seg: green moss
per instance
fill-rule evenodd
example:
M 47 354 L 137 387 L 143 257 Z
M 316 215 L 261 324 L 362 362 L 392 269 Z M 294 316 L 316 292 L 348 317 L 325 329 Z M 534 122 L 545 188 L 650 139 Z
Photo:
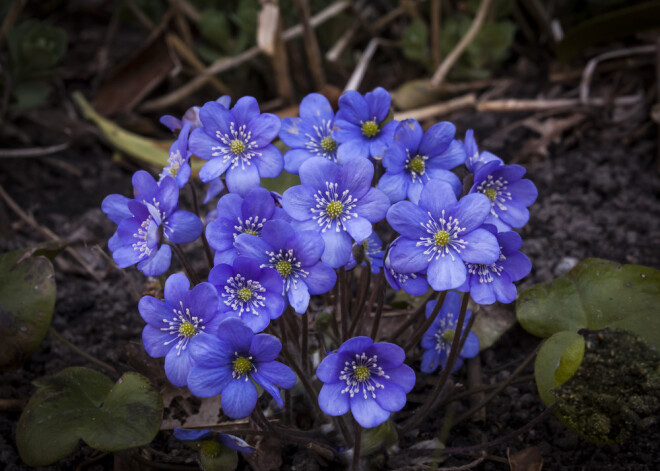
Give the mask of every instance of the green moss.
M 655 422 L 660 410 L 660 354 L 641 338 L 630 332 L 621 330 L 605 330 L 600 332 L 590 333 L 586 336 L 587 349 L 580 367 L 572 378 L 555 391 L 559 403 L 558 412 L 565 424 L 585 439 L 597 443 L 622 443 L 635 432 L 643 430 Z

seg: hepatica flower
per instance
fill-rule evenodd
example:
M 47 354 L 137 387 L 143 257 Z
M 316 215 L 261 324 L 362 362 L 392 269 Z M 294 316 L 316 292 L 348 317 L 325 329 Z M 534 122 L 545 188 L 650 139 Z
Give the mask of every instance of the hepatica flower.
M 329 102 L 324 96 L 317 93 L 311 93 L 304 98 L 299 107 L 300 117 L 282 119 L 282 125 L 279 136 L 283 143 L 292 148 L 284 154 L 284 167 L 287 172 L 298 175 L 300 164 L 312 157 L 321 157 L 337 163 L 337 143 L 332 136 L 335 116 L 332 108 Z
M 459 316 L 461 300 L 459 294 L 453 291 L 449 291 L 441 308 L 438 315 L 422 338 L 421 345 L 425 350 L 423 354 L 420 370 L 425 373 L 434 373 L 440 364 L 445 369 L 453 340 L 456 334 L 456 326 Z M 479 353 L 479 339 L 473 332 L 469 332 L 464 345 L 454 366 L 452 372 L 458 371 L 463 363 L 462 359 L 474 358 Z M 426 304 L 426 317 L 429 318 L 437 303 L 434 299 Z M 470 310 L 467 310 L 461 336 L 464 335 L 465 329 L 472 314 Z
M 414 273 L 426 271 L 429 283 L 434 290 L 439 291 L 456 288 L 462 285 L 466 279 L 467 271 L 464 262 L 487 264 L 493 263 L 499 258 L 499 246 L 494 235 L 481 227 L 490 209 L 490 200 L 482 194 L 469 194 L 457 201 L 453 190 L 449 184 L 438 180 L 430 180 L 421 192 L 419 205 L 404 200 L 393 205 L 388 212 L 387 219 L 391 226 L 402 236 L 390 252 L 390 260 L 393 269 L 400 273 Z
M 492 161 L 496 161 L 503 165 L 502 159 L 487 151 L 479 152 L 475 138 L 474 138 L 474 130 L 470 129 L 466 131 L 464 144 L 466 153 L 466 160 L 465 164 L 470 172 L 474 173 L 483 165 Z
M 260 264 L 255 260 L 245 257 L 237 257 L 232 265 L 224 264 L 216 265 L 209 274 L 209 281 L 216 287 L 221 299 L 220 310 L 222 318 L 237 317 L 243 320 L 255 333 L 263 331 L 268 325 L 271 319 L 278 318 L 282 313 L 286 304 L 282 295 L 283 282 L 281 277 L 273 268 L 260 268 Z
M 346 271 L 353 268 L 357 265 L 356 254 L 357 252 L 359 260 L 362 260 L 361 265 L 364 266 L 368 263 L 371 269 L 372 273 L 377 274 L 383 265 L 383 258 L 385 254 L 381 240 L 375 232 L 372 232 L 370 236 L 365 239 L 360 243 L 354 244 L 349 261 L 345 267 Z
M 279 176 L 283 167 L 283 160 L 280 151 L 271 143 L 280 130 L 280 119 L 275 115 L 267 113 L 261 114 L 256 100 L 252 96 L 239 99 L 231 110 L 216 102 L 206 103 L 198 113 L 203 126 L 191 132 L 189 143 L 191 152 L 201 158 L 208 161 L 200 171 L 200 179 L 205 182 L 209 182 L 221 176 L 226 170 L 225 179 L 229 191 L 243 196 L 253 188 L 259 186 L 260 178 L 270 178 Z
M 533 205 L 539 193 L 531 180 L 521 178 L 527 171 L 520 165 L 503 165 L 496 161 L 491 161 L 479 167 L 474 176 L 474 183 L 469 193 L 482 193 L 489 198 L 491 206 L 490 213 L 484 222 L 495 225 L 500 232 L 522 227 L 529 221 L 529 212 L 527 207 Z
M 137 264 L 137 268 L 148 276 L 159 276 L 166 272 L 170 265 L 172 251 L 166 242 L 178 244 L 194 241 L 201 233 L 203 226 L 198 217 L 190 212 L 178 209 L 178 199 L 179 189 L 174 179 L 168 176 L 157 183 L 147 171 L 137 171 L 133 177 L 134 192 L 135 198 L 132 200 L 120 195 L 110 195 L 103 200 L 102 209 L 119 227 L 108 243 L 113 255 L 114 260 L 121 269 Z
M 167 278 L 164 289 L 164 302 L 150 296 L 145 296 L 140 299 L 138 307 L 141 316 L 147 322 L 142 335 L 144 345 L 148 354 L 155 358 L 165 357 L 165 371 L 168 378 L 173 385 L 181 387 L 187 385 L 187 378 L 193 364 L 190 354 L 190 347 L 202 333 L 214 333 L 221 319 L 217 316 L 219 301 L 216 289 L 208 282 L 198 284 L 191 291 L 189 282 L 185 275 L 178 273 Z
M 311 158 L 302 164 L 300 168 L 301 185 L 295 186 L 285 191 L 282 198 L 282 206 L 292 218 L 303 223 L 301 228 L 319 231 L 325 243 L 325 249 L 322 256 L 324 262 L 335 268 L 345 265 L 350 259 L 353 238 L 360 243 L 372 233 L 372 224 L 384 218 L 390 203 L 386 195 L 381 191 L 370 186 L 374 171 L 373 165 L 368 159 L 353 159 L 341 167 L 323 158 Z
M 402 273 L 395 271 L 392 267 L 390 258 L 391 248 L 384 260 L 385 279 L 396 292 L 402 289 L 407 293 L 414 296 L 418 296 L 424 294 L 428 290 L 429 286 L 427 279 L 426 274 L 421 272 L 415 273 Z M 391 245 L 392 248 L 397 245 L 399 238 L 397 238 Z
M 174 178 L 179 188 L 184 187 L 190 178 L 191 172 L 191 168 L 189 164 L 188 139 L 191 129 L 191 122 L 184 121 L 178 137 L 169 149 L 168 165 L 164 167 L 160 177 L 161 180 L 167 176 Z
M 194 430 L 174 427 L 174 435 L 178 440 L 186 442 L 200 442 L 201 451 L 210 457 L 214 457 L 220 454 L 221 446 L 227 447 L 229 449 L 246 453 L 254 453 L 254 448 L 240 438 L 232 435 L 213 431 L 208 429 L 202 430 Z
M 382 161 L 386 171 L 380 179 L 377 187 L 385 192 L 393 203 L 407 198 L 417 204 L 423 185 L 430 179 L 436 179 L 444 181 L 450 184 L 458 197 L 461 191 L 461 183 L 457 176 L 449 170 L 465 162 L 465 151 L 462 144 L 454 139 L 455 131 L 455 126 L 447 121 L 435 124 L 424 133 L 419 123 L 411 118 L 398 124 L 392 144 L 385 152 Z
M 464 284 L 458 290 L 464 292 L 469 291 L 472 298 L 477 304 L 491 304 L 497 301 L 504 303 L 511 303 L 516 299 L 517 291 L 514 282 L 521 279 L 531 271 L 531 263 L 527 257 L 518 250 L 522 247 L 522 240 L 519 234 L 512 231 L 497 234 L 496 226 L 488 225 L 482 226 L 496 236 L 500 249 L 499 259 L 491 264 L 466 264 L 468 275 Z
M 338 160 L 344 163 L 355 158 L 381 158 L 387 147 L 391 144 L 394 131 L 397 125 L 396 121 L 385 122 L 390 110 L 391 96 L 385 89 L 379 87 L 363 96 L 355 91 L 348 91 L 339 98 L 339 110 L 335 118 L 335 130 L 333 134 L 336 141 L 340 144 L 337 153 Z
M 336 273 L 332 268 L 319 260 L 324 248 L 323 240 L 319 234 L 313 231 L 294 231 L 290 224 L 282 220 L 272 220 L 264 223 L 261 238 L 251 234 L 240 234 L 236 239 L 236 245 L 239 255 L 243 255 L 257 260 L 261 267 L 267 267 L 275 269 L 283 281 L 282 295 L 287 297 L 290 304 L 298 314 L 304 314 L 307 309 L 311 295 L 326 293 L 333 288 L 336 282 Z
M 223 263 L 232 264 L 236 256 L 236 250 L 234 246 L 234 239 L 240 234 L 245 233 L 260 237 L 262 232 L 264 223 L 271 219 L 285 218 L 284 211 L 276 206 L 271 192 L 259 186 L 249 191 L 244 198 L 239 195 L 231 193 L 220 198 L 217 205 L 217 218 L 207 225 L 206 234 L 209 245 L 216 250 L 214 260 L 215 264 Z
M 336 353 L 329 354 L 319 365 L 316 372 L 318 379 L 324 383 L 319 395 L 319 406 L 328 415 L 339 416 L 351 411 L 355 419 L 362 427 L 369 428 L 375 427 L 386 421 L 392 412 L 400 411 L 406 403 L 406 394 L 411 391 L 415 383 L 415 375 L 413 370 L 403 363 L 405 359 L 405 351 L 397 345 L 383 342 L 374 344 L 371 338 L 362 336 L 352 338 L 343 343 Z
M 181 119 L 176 118 L 170 115 L 165 115 L 160 118 L 160 122 L 174 132 L 180 131 L 186 123 L 191 123 L 191 130 L 201 127 L 203 125 L 199 117 L 200 106 L 193 106 L 185 112 Z M 226 108 L 230 108 L 231 96 L 225 95 L 218 98 L 216 102 L 220 104 Z
M 281 408 L 283 403 L 279 388 L 290 389 L 296 384 L 296 376 L 290 368 L 275 360 L 283 347 L 277 338 L 266 334 L 256 334 L 238 318 L 229 318 L 220 323 L 216 335 L 205 335 L 191 346 L 191 354 L 195 362 L 188 378 L 188 386 L 192 393 L 199 397 L 212 397 L 221 394 L 221 406 L 225 414 L 233 419 L 238 419 L 248 417 L 256 405 L 258 396 L 254 381 L 272 396 Z

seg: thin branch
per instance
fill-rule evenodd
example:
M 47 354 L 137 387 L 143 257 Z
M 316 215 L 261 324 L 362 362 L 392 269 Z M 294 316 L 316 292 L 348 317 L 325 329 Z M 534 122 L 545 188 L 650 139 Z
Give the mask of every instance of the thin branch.
M 72 142 L 68 141 L 63 143 L 45 147 L 24 148 L 18 149 L 0 149 L 0 159 L 21 158 L 41 157 L 53 154 L 69 148 Z

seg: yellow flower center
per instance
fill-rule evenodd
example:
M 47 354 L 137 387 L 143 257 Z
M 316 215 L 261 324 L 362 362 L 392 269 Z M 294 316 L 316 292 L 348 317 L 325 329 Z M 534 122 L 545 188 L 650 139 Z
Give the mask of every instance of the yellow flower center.
M 341 202 L 337 201 L 333 201 L 328 204 L 326 208 L 326 212 L 330 218 L 336 218 L 342 214 L 343 209 L 343 205 Z
M 193 324 L 189 322 L 183 322 L 179 327 L 179 333 L 185 337 L 191 337 L 197 334 L 197 330 Z
M 239 375 L 243 375 L 252 370 L 253 366 L 251 362 L 248 358 L 242 357 L 238 357 L 233 363 L 233 368 L 235 372 Z
M 449 242 L 450 241 L 450 237 L 448 232 L 444 230 L 443 230 L 436 232 L 433 237 L 434 239 L 434 243 L 438 246 L 442 247 L 446 246 Z
M 238 291 L 237 295 L 241 300 L 246 301 L 250 300 L 253 294 L 251 290 L 248 288 L 243 288 Z
M 420 174 L 424 173 L 425 169 L 425 163 L 423 158 L 422 157 L 418 155 L 411 160 L 408 166 L 411 171 Z
M 205 455 L 211 458 L 215 458 L 219 456 L 221 450 L 221 446 L 218 442 L 210 440 L 206 440 L 201 443 L 201 452 Z
M 237 155 L 242 153 L 245 151 L 246 147 L 244 142 L 238 139 L 235 139 L 231 141 L 230 146 L 232 153 L 237 154 Z
M 246 235 L 247 234 L 258 236 L 259 235 L 257 231 L 249 229 L 247 229 L 243 231 Z
M 323 138 L 320 143 L 321 147 L 324 151 L 332 151 L 336 149 L 337 145 L 336 141 L 330 137 L 328 136 L 324 138 Z
M 449 343 L 453 342 L 455 331 L 451 329 L 449 329 L 444 332 L 443 331 L 442 337 L 445 342 Z
M 371 138 L 376 135 L 379 131 L 380 130 L 378 125 L 375 120 L 371 120 L 373 121 L 368 121 L 363 123 L 362 126 L 362 132 L 366 137 Z
M 354 372 L 354 376 L 355 380 L 359 382 L 363 382 L 370 378 L 370 373 L 369 369 L 365 366 L 361 365 L 355 368 Z
M 275 268 L 278 273 L 282 276 L 287 276 L 291 273 L 292 269 L 291 265 L 288 261 L 282 260 L 280 260 L 280 261 L 276 263 Z
M 369 248 L 369 243 L 368 239 L 366 239 L 362 242 L 362 246 L 365 251 L 367 251 Z
M 485 190 L 484 193 L 491 201 L 494 201 L 495 200 L 497 196 L 497 192 L 496 190 L 492 188 L 489 188 Z

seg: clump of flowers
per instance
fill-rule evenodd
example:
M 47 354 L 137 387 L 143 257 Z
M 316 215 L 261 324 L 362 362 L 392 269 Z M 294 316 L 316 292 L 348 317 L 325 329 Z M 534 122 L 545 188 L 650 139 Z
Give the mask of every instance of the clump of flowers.
M 307 440 L 317 432 L 289 430 L 299 424 L 329 433 L 314 445 L 353 447 L 350 429 L 375 428 L 388 422 L 403 435 L 417 425 L 434 406 L 450 374 L 458 374 L 463 360 L 479 354 L 479 339 L 469 328 L 474 315 L 467 307 L 469 297 L 478 304 L 513 303 L 517 294 L 514 283 L 529 273 L 532 264 L 520 250 L 523 239 L 513 230 L 527 223 L 529 206 L 536 200 L 536 187 L 523 177 L 524 169 L 487 152 L 479 152 L 471 129 L 462 142 L 455 138 L 456 127 L 450 122 L 437 123 L 424 132 L 417 120 L 393 121 L 390 94 L 381 87 L 363 95 L 353 90 L 341 96 L 336 114 L 327 98 L 315 93 L 302 99 L 299 117 L 281 119 L 261 111 L 254 97 L 241 97 L 231 108 L 228 96 L 188 110 L 181 120 L 167 115 L 162 121 L 178 135 L 159 181 L 143 170 L 133 175 L 134 198 L 111 194 L 103 201 L 103 210 L 118 227 L 108 244 L 119 267 L 135 265 L 148 277 L 168 274 L 163 300 L 147 295 L 139 301 L 139 311 L 146 323 L 142 339 L 148 355 L 165 359 L 165 371 L 171 382 L 202 398 L 220 396 L 222 416 L 234 420 L 250 418 L 248 425 L 280 439 Z M 190 176 L 190 158 L 207 160 L 198 177 L 210 185 L 204 201 L 217 205 L 206 219 L 179 208 L 179 189 L 196 183 Z M 419 304 L 418 315 L 407 314 L 395 334 L 379 332 L 384 307 L 394 292 L 405 291 L 395 302 L 423 296 L 430 288 L 437 300 Z M 175 436 L 217 453 L 224 448 L 246 452 L 253 450 L 244 440 L 214 431 L 176 429 Z M 422 373 L 441 371 L 433 390 L 422 406 L 407 404 L 407 396 L 415 387 L 417 362 Z M 300 183 L 277 193 L 262 187 L 262 178 L 277 178 L 283 169 L 300 177 Z M 204 254 L 192 262 L 179 245 L 200 238 Z M 293 403 L 316 414 L 297 423 Z M 470 180 L 462 182 L 455 170 L 464 164 Z M 278 137 L 288 148 L 283 156 L 273 142 Z M 172 251 L 176 253 L 181 267 L 171 265 Z M 401 421 L 396 413 L 405 409 L 408 419 Z M 355 421 L 343 423 L 348 412 Z M 278 407 L 269 407 L 270 397 Z M 206 260 L 208 269 L 198 267 Z

